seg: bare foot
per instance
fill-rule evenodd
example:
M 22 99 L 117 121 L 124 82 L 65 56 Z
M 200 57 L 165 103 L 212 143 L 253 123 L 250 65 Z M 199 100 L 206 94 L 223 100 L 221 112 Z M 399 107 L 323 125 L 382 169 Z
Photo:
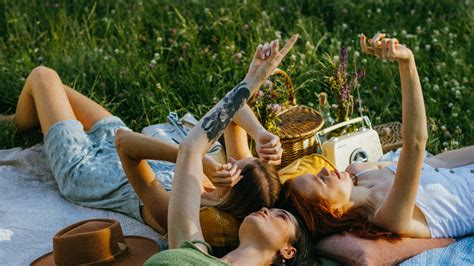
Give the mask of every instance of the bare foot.
M 0 113 L 0 123 L 6 122 L 10 122 L 13 123 L 14 121 L 15 114 L 14 116 L 14 114 L 10 115 L 1 115 Z

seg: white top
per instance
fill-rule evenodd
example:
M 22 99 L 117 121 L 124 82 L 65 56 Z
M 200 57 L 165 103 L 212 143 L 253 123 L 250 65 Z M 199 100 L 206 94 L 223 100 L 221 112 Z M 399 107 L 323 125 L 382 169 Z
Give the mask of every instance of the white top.
M 422 174 L 416 200 L 416 205 L 423 213 L 427 222 L 432 238 L 451 237 L 458 237 L 474 233 L 474 164 L 451 169 L 439 168 L 435 168 L 427 164 L 423 164 Z M 386 167 L 395 173 L 397 165 Z

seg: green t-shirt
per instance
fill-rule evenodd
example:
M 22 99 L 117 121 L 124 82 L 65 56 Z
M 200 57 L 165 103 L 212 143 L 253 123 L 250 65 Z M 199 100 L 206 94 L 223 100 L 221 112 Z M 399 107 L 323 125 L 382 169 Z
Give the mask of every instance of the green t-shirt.
M 147 260 L 144 265 L 146 266 L 163 265 L 178 265 L 183 266 L 220 265 L 233 265 L 224 262 L 213 256 L 203 252 L 190 241 L 186 241 L 179 249 L 173 249 L 162 251 L 154 255 Z

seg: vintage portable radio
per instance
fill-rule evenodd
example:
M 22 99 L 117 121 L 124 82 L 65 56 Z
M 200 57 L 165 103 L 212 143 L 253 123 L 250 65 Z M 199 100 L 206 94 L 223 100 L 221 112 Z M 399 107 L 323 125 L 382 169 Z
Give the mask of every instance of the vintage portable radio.
M 383 155 L 380 140 L 377 132 L 373 130 L 369 119 L 367 116 L 363 116 L 341 123 L 334 125 L 316 133 L 316 140 L 320 145 L 323 155 L 334 164 L 338 171 L 344 171 L 348 165 L 354 162 L 359 162 L 376 161 Z M 358 129 L 358 131 L 336 137 L 323 141 L 323 140 L 328 133 L 339 128 L 364 121 L 365 126 Z

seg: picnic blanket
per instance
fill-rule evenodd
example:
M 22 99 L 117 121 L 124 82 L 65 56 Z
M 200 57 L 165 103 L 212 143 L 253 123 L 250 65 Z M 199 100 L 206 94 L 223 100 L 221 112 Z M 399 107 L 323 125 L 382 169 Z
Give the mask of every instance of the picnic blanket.
M 470 235 L 465 237 L 456 239 L 456 242 L 447 246 L 447 247 L 428 250 L 417 255 L 407 260 L 400 264 L 404 266 L 413 265 L 474 265 L 474 236 Z
M 88 208 L 70 202 L 60 195 L 55 181 L 50 171 L 42 159 L 41 152 L 42 145 L 39 144 L 27 149 L 17 148 L 5 150 L 0 150 L 0 265 L 28 265 L 36 258 L 52 250 L 52 236 L 61 229 L 80 220 L 95 218 L 103 218 L 119 220 L 125 235 L 136 235 L 148 237 L 157 241 L 162 248 L 165 243 L 160 235 L 146 225 L 132 218 L 117 212 Z
M 116 212 L 83 207 L 70 202 L 60 195 L 55 181 L 50 171 L 43 161 L 41 154 L 42 145 L 39 144 L 27 149 L 17 148 L 0 150 L 0 265 L 27 265 L 38 257 L 52 250 L 52 236 L 61 229 L 80 220 L 95 218 L 102 218 L 115 219 L 119 221 L 126 235 L 138 235 L 148 237 L 157 241 L 163 249 L 166 245 L 166 241 L 158 234 L 148 226 L 132 218 Z M 455 243 L 443 248 L 430 250 L 422 253 L 404 262 L 403 265 L 465 265 L 474 264 L 474 235 L 458 239 Z M 386 154 L 385 160 L 397 160 L 397 152 Z M 323 265 L 335 265 L 333 261 L 325 260 Z

